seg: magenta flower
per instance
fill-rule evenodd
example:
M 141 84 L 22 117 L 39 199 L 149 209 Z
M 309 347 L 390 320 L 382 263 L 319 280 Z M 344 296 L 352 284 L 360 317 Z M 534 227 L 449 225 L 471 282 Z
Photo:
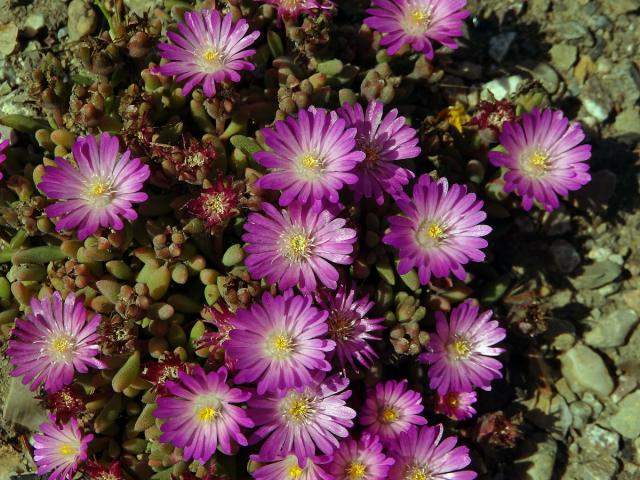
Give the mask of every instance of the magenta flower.
M 202 220 L 210 233 L 220 233 L 225 227 L 230 219 L 238 215 L 239 191 L 233 184 L 233 179 L 228 177 L 226 178 L 219 178 L 208 188 L 203 188 L 200 192 L 199 196 L 186 202 L 183 207 L 186 212 L 195 217 Z
M 462 35 L 463 20 L 471 13 L 466 10 L 462 10 L 466 4 L 466 0 L 372 0 L 373 8 L 367 10 L 369 17 L 365 18 L 364 23 L 373 29 L 386 34 L 382 39 L 380 44 L 387 47 L 388 54 L 394 55 L 403 45 L 410 45 L 415 51 L 423 53 L 428 59 L 432 59 L 434 55 L 432 40 L 436 41 L 452 49 L 459 47 L 453 38 Z
M 238 309 L 233 324 L 235 328 L 230 333 L 230 339 L 225 344 L 227 354 L 234 359 L 237 371 L 233 382 L 240 383 L 256 382 L 258 395 L 282 389 L 308 385 L 313 381 L 312 373 L 317 370 L 328 371 L 331 367 L 325 359 L 326 353 L 334 349 L 336 344 L 332 341 L 324 339 L 328 328 L 326 321 L 327 313 L 313 307 L 311 297 L 288 294 L 275 297 L 266 291 L 259 302 L 254 303 L 249 309 Z
M 356 165 L 354 172 L 358 177 L 358 182 L 349 186 L 355 193 L 356 202 L 362 197 L 369 198 L 374 198 L 379 205 L 383 204 L 385 192 L 395 198 L 414 176 L 413 172 L 400 166 L 395 162 L 417 157 L 421 151 L 418 142 L 416 130 L 406 125 L 404 117 L 398 115 L 397 109 L 392 110 L 383 118 L 383 103 L 374 100 L 368 104 L 365 112 L 359 103 L 353 106 L 346 104 L 337 111 L 338 115 L 346 121 L 347 128 L 357 128 L 356 141 L 357 149 L 363 151 L 366 156 L 364 160 Z
M 278 20 L 287 19 L 296 20 L 300 14 L 309 14 L 321 10 L 328 10 L 332 8 L 333 4 L 331 0 L 256 0 L 259 2 L 272 5 L 277 8 Z
M 295 455 L 289 455 L 285 457 L 277 457 L 273 463 L 267 464 L 260 467 L 252 474 L 253 478 L 257 480 L 283 480 L 287 479 L 296 480 L 334 480 L 334 478 L 330 475 L 320 466 L 329 462 L 330 457 L 325 456 L 309 457 L 300 462 Z M 256 461 L 260 461 L 260 456 L 252 456 L 252 460 Z
M 506 152 L 495 151 L 489 152 L 489 160 L 494 165 L 508 170 L 504 177 L 506 193 L 514 191 L 521 196 L 524 210 L 530 210 L 534 200 L 538 202 L 549 212 L 559 207 L 559 195 L 563 196 L 580 188 L 590 181 L 589 166 L 587 162 L 591 155 L 591 145 L 585 144 L 579 145 L 586 138 L 579 123 L 570 123 L 562 112 L 549 109 L 542 111 L 535 107 L 530 113 L 524 113 L 519 123 L 514 122 L 504 123 L 500 141 Z
M 366 480 L 387 480 L 389 469 L 395 463 L 394 459 L 386 456 L 383 452 L 383 447 L 377 436 L 372 436 L 367 433 L 363 433 L 359 441 L 356 441 L 352 438 L 348 438 L 341 443 L 334 453 L 333 460 L 327 469 L 332 475 L 332 480 L 351 480 L 355 479 Z
M 430 387 L 437 390 L 439 394 L 443 395 L 451 391 L 458 392 L 467 392 L 479 387 L 486 390 L 490 390 L 491 381 L 502 377 L 500 370 L 502 366 L 501 362 L 493 357 L 499 355 L 504 349 L 490 347 L 505 338 L 506 332 L 495 320 L 491 320 L 493 312 L 489 310 L 480 315 L 478 306 L 467 300 L 452 310 L 448 322 L 443 312 L 436 312 L 436 332 L 431 336 L 427 350 L 419 356 L 419 360 L 429 364 Z
M 335 342 L 336 347 L 331 356 L 335 356 L 339 365 L 344 370 L 348 365 L 357 372 L 360 366 L 369 368 L 378 356 L 368 342 L 381 340 L 376 332 L 384 330 L 382 317 L 371 319 L 367 317 L 368 311 L 374 306 L 374 302 L 370 301 L 368 295 L 355 299 L 356 289 L 354 284 L 350 290 L 346 285 L 340 285 L 337 291 L 324 290 L 317 294 L 316 298 L 321 307 L 329 313 L 327 321 L 329 338 Z
M 27 320 L 17 319 L 7 351 L 9 360 L 15 367 L 11 373 L 13 377 L 24 376 L 21 383 L 26 384 L 31 383 L 30 390 L 35 391 L 42 382 L 47 393 L 53 393 L 72 383 L 75 372 L 86 373 L 90 367 L 103 370 L 107 366 L 95 357 L 101 352 L 97 342 L 99 336 L 96 331 L 101 319 L 100 315 L 94 315 L 89 321 L 81 298 L 77 298 L 73 293 L 69 293 L 64 302 L 59 292 L 54 292 L 52 297 L 39 300 L 35 297 L 31 297 L 31 313 L 26 314 Z
M 138 217 L 131 204 L 146 201 L 147 195 L 140 190 L 150 173 L 149 167 L 136 158 L 130 159 L 131 152 L 127 150 L 124 154 L 119 154 L 119 139 L 105 132 L 99 136 L 99 145 L 94 136 L 79 137 L 72 148 L 73 156 L 78 168 L 73 167 L 72 163 L 60 157 L 56 158 L 57 167 L 47 166 L 42 180 L 37 187 L 50 198 L 61 201 L 47 207 L 45 211 L 49 217 L 60 217 L 55 226 L 58 231 L 78 228 L 78 238 L 82 240 L 94 233 L 101 227 L 111 227 L 118 231 L 124 228 L 123 219 L 131 221 Z
M 442 439 L 443 431 L 442 424 L 433 427 L 425 426 L 419 428 L 413 427 L 408 431 L 400 435 L 399 440 L 390 447 L 390 454 L 397 461 L 390 470 L 389 480 L 472 480 L 478 475 L 470 470 L 460 470 L 471 463 L 467 447 L 461 446 L 456 447 L 457 440 L 454 436 Z
M 199 11 L 192 11 L 184 13 L 184 22 L 177 25 L 179 33 L 170 32 L 166 34 L 173 44 L 159 43 L 160 55 L 170 62 L 154 68 L 154 73 L 165 75 L 175 75 L 178 82 L 186 81 L 182 89 L 183 95 L 188 95 L 197 85 L 202 85 L 205 96 L 210 97 L 216 95 L 216 85 L 227 80 L 234 82 L 240 81 L 239 70 L 254 70 L 255 65 L 243 59 L 256 53 L 255 49 L 246 49 L 259 37 L 260 32 L 256 31 L 246 35 L 249 26 L 246 20 L 241 19 L 234 23 L 232 13 L 223 16 L 216 10 L 205 10 Z
M 487 241 L 482 238 L 492 231 L 489 226 L 480 224 L 486 217 L 486 213 L 481 210 L 483 202 L 476 199 L 476 195 L 467 191 L 466 186 L 454 184 L 450 188 L 446 178 L 435 182 L 427 175 L 422 175 L 413 189 L 413 199 L 398 198 L 397 202 L 403 214 L 389 217 L 390 231 L 383 237 L 383 242 L 399 249 L 400 261 L 398 265 L 398 272 L 403 275 L 416 266 L 421 284 L 427 284 L 432 276 L 439 278 L 445 277 L 452 273 L 463 281 L 466 273 L 463 265 L 471 261 L 483 261 L 485 256 L 481 249 L 487 246 Z
M 318 374 L 304 387 L 293 388 L 263 397 L 254 396 L 249 403 L 250 414 L 257 427 L 250 440 L 254 444 L 264 440 L 259 452 L 260 457 L 268 461 L 292 452 L 301 460 L 313 456 L 317 449 L 329 456 L 338 446 L 338 438 L 348 437 L 348 429 L 353 426 L 352 419 L 356 416 L 356 412 L 346 405 L 346 401 L 351 395 L 351 391 L 346 389 L 349 383 L 347 377 L 336 375 L 323 380 L 324 375 Z
M 279 201 L 281 206 L 287 206 L 297 199 L 304 203 L 310 200 L 320 200 L 325 198 L 334 203 L 339 201 L 339 190 L 346 184 L 355 184 L 359 178 L 351 171 L 366 157 L 363 152 L 356 150 L 355 128 L 346 128 L 345 120 L 338 118 L 335 113 L 311 107 L 307 110 L 300 110 L 297 118 L 289 117 L 283 121 L 277 121 L 272 129 L 261 129 L 266 143 L 273 151 L 258 152 L 254 154 L 255 160 L 272 171 L 259 179 L 255 184 L 261 188 L 283 190 Z
M 443 395 L 437 394 L 436 404 L 435 408 L 436 412 L 443 414 L 454 420 L 464 420 L 471 417 L 476 414 L 476 410 L 472 405 L 476 402 L 477 396 L 475 392 L 449 392 Z
M 228 455 L 232 453 L 232 440 L 245 447 L 249 443 L 241 431 L 241 427 L 254 427 L 242 406 L 235 405 L 247 401 L 252 395 L 237 388 L 230 388 L 227 384 L 227 369 L 221 368 L 217 371 L 206 373 L 200 366 L 196 366 L 191 374 L 179 371 L 179 382 L 167 382 L 166 386 L 172 397 L 159 397 L 154 415 L 165 420 L 161 427 L 162 434 L 160 438 L 160 442 L 168 442 L 183 450 L 183 457 L 186 461 L 192 458 L 204 463 L 211 458 L 217 449 Z
M 8 139 L 4 139 L 6 140 L 0 141 L 0 164 L 1 164 L 7 159 L 6 154 L 4 154 L 4 152 L 7 148 L 9 146 L 10 142 Z M 0 181 L 3 177 L 3 175 L 1 171 L 0 170 Z
M 351 255 L 356 238 L 356 230 L 345 228 L 346 220 L 334 217 L 328 210 L 315 211 L 295 201 L 285 210 L 279 210 L 267 203 L 261 203 L 265 214 L 250 213 L 244 227 L 246 233 L 241 237 L 247 244 L 244 248 L 248 255 L 244 263 L 254 279 L 266 278 L 269 283 L 277 283 L 281 290 L 289 289 L 297 284 L 301 291 L 308 293 L 316 289 L 316 276 L 327 288 L 336 289 L 339 272 L 330 262 L 349 265 L 352 261 Z
M 79 428 L 76 418 L 71 418 L 69 423 L 62 426 L 57 425 L 54 417 L 50 414 L 49 421 L 41 424 L 39 428 L 42 433 L 34 435 L 32 441 L 34 449 L 34 457 L 37 467 L 37 475 L 43 475 L 48 474 L 48 480 L 68 480 L 73 478 L 79 463 L 87 460 L 87 446 L 93 438 L 92 434 L 83 436 Z
M 378 383 L 374 389 L 369 390 L 365 403 L 360 415 L 360 422 L 370 434 L 378 435 L 383 444 L 388 445 L 393 442 L 397 441 L 399 434 L 406 431 L 413 425 L 424 425 L 428 422 L 420 415 L 424 408 L 422 404 L 422 398 L 419 393 L 408 389 L 406 380 L 399 381 L 390 380 Z

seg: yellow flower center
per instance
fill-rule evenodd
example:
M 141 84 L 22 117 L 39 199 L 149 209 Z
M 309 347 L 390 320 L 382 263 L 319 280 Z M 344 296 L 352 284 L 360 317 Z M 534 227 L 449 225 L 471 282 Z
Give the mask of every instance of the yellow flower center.
M 308 401 L 303 398 L 298 398 L 300 399 L 293 400 L 289 406 L 287 412 L 292 419 L 299 422 L 305 419 L 309 413 L 311 409 Z
M 94 205 L 99 206 L 104 206 L 108 204 L 111 198 L 112 191 L 110 179 L 94 178 L 87 188 L 86 193 L 87 200 Z
M 269 350 L 273 358 L 281 359 L 288 358 L 294 349 L 294 343 L 291 337 L 284 334 L 280 334 L 272 338 L 269 344 Z
M 414 467 L 407 473 L 406 480 L 431 480 L 432 478 L 430 474 L 422 467 Z
M 67 338 L 63 337 L 59 337 L 54 339 L 51 344 L 52 348 L 55 352 L 62 353 L 66 353 L 72 348 L 72 344 Z
M 352 480 L 361 479 L 365 477 L 366 471 L 366 467 L 363 463 L 357 462 L 352 462 L 346 470 L 346 474 L 348 475 L 348 479 Z
M 198 413 L 198 418 L 203 422 L 208 422 L 213 420 L 219 416 L 219 413 L 214 407 L 210 406 L 205 406 L 200 409 Z
M 298 465 L 293 465 L 289 470 L 288 474 L 290 478 L 294 479 L 298 478 L 302 475 L 303 471 Z
M 291 262 L 300 262 L 308 257 L 310 253 L 312 245 L 311 239 L 303 232 L 295 230 L 285 235 L 281 244 L 282 248 L 282 254 Z
M 188 156 L 185 160 L 186 165 L 190 167 L 200 167 L 204 165 L 206 161 L 206 157 L 201 153 L 199 152 L 192 155 Z
M 360 147 L 361 149 L 366 155 L 365 159 L 363 163 L 366 165 L 371 166 L 377 163 L 379 159 L 379 154 L 378 150 L 374 147 L 370 145 L 365 145 Z
M 437 241 L 442 239 L 445 237 L 445 233 L 443 228 L 438 224 L 437 223 L 433 223 L 428 226 L 428 227 L 426 231 L 427 236 L 432 239 Z
M 548 155 L 539 151 L 535 151 L 529 160 L 530 163 L 534 168 L 544 170 L 547 168 Z
M 458 337 L 450 344 L 448 349 L 450 356 L 457 360 L 464 360 L 468 359 L 471 355 L 472 351 L 472 347 L 469 341 L 463 338 Z
M 422 35 L 430 28 L 432 21 L 432 7 L 426 8 L 415 8 L 409 11 L 406 22 L 405 27 L 406 32 L 410 35 Z
M 76 453 L 76 449 L 73 445 L 69 444 L 62 444 L 59 448 L 59 453 L 66 456 L 71 455 L 75 455 Z
M 106 182 L 102 181 L 97 181 L 91 185 L 90 189 L 90 193 L 95 196 L 100 196 L 108 192 L 109 188 L 108 184 Z
M 226 209 L 226 205 L 225 198 L 224 194 L 220 193 L 217 193 L 207 200 L 206 204 L 209 211 L 214 214 L 219 216 L 225 213 Z
M 302 156 L 301 162 L 304 167 L 308 169 L 316 169 L 320 163 L 318 158 L 315 156 L 311 154 L 306 154 Z
M 430 15 L 428 12 L 422 9 L 414 9 L 411 13 L 411 20 L 416 24 L 422 24 L 429 19 Z
M 387 407 L 382 410 L 382 411 L 380 415 L 380 420 L 384 423 L 391 423 L 397 420 L 398 419 L 398 415 L 395 409 L 391 408 L 392 407 Z
M 457 394 L 455 393 L 449 393 L 446 398 L 446 402 L 450 408 L 455 408 L 457 407 L 459 403 L 459 399 Z
M 205 50 L 202 55 L 203 60 L 204 60 L 209 63 L 217 63 L 220 59 L 221 55 L 220 54 L 217 50 L 210 48 L 206 50 Z

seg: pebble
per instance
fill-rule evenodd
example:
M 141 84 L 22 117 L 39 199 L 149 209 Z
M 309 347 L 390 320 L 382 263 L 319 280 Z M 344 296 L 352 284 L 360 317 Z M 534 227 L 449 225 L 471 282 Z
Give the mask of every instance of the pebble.
M 571 404 L 569 408 L 572 415 L 573 421 L 572 427 L 578 430 L 582 430 L 586 426 L 588 421 L 591 417 L 593 412 L 592 408 L 585 402 L 582 401 L 578 401 Z
M 540 434 L 536 434 L 524 441 L 523 450 L 532 453 L 515 461 L 515 472 L 511 472 L 517 475 L 509 478 L 527 478 L 531 480 L 550 480 L 553 474 L 558 450 L 557 442 L 549 436 Z M 524 474 L 520 473 L 524 468 Z
M 20 379 L 13 377 L 10 381 L 9 388 L 5 402 L 4 401 L 3 417 L 8 423 L 20 425 L 28 430 L 34 431 L 38 430 L 39 425 L 46 420 L 46 413 L 39 401 L 35 399 L 34 394 L 29 388 L 21 383 Z
M 590 391 L 599 395 L 605 397 L 613 391 L 614 385 L 610 375 L 602 359 L 598 354 L 588 347 L 581 344 L 577 344 L 560 357 L 562 368 L 562 373 L 567 380 L 572 390 L 577 393 L 589 392 Z
M 68 32 L 70 40 L 75 41 L 93 33 L 96 30 L 98 23 L 97 15 L 94 9 L 83 0 L 72 0 L 68 7 Z
M 28 16 L 25 21 L 23 25 L 22 32 L 27 38 L 32 38 L 37 35 L 39 30 L 45 26 L 45 19 L 43 15 L 38 13 L 35 13 Z
M 598 121 L 604 121 L 608 118 L 613 106 L 613 102 L 607 91 L 598 77 L 592 75 L 586 83 L 582 93 L 582 104 L 587 112 Z
M 517 32 L 505 32 L 494 36 L 489 39 L 489 55 L 495 62 L 501 63 L 508 53 L 517 35 Z
M 619 349 L 620 357 L 618 364 L 626 371 L 630 373 L 635 373 L 640 372 L 640 325 L 635 327 L 635 329 L 626 345 L 625 345 Z
M 638 316 L 634 310 L 628 308 L 615 311 L 609 315 L 600 318 L 594 322 L 590 322 L 591 329 L 584 336 L 586 343 L 591 346 L 599 348 L 611 348 L 620 346 L 624 344 L 628 335 L 632 329 L 638 322 Z
M 553 27 L 561 38 L 565 40 L 574 40 L 579 39 L 585 36 L 590 36 L 588 29 L 578 22 L 574 21 L 568 21 L 570 22 L 558 23 Z
M 5 24 L 0 24 L 0 58 L 3 58 L 11 54 L 15 50 L 17 43 L 18 27 L 12 22 Z
M 605 452 L 610 455 L 614 454 L 619 450 L 620 436 L 615 432 L 607 430 L 596 424 L 590 424 L 585 429 L 582 436 L 579 441 L 579 446 L 585 450 L 589 450 L 594 453 Z
M 563 239 L 555 239 L 550 247 L 550 251 L 556 265 L 561 273 L 570 273 L 582 262 L 579 254 L 571 243 Z
M 613 126 L 615 132 L 621 135 L 640 135 L 640 112 L 633 107 L 629 107 L 616 116 L 616 119 Z
M 618 405 L 618 411 L 610 419 L 610 424 L 613 429 L 625 438 L 634 439 L 640 437 L 640 390 L 636 390 L 635 392 L 625 397 Z
M 551 63 L 557 68 L 562 71 L 568 71 L 576 62 L 578 54 L 578 50 L 576 46 L 563 43 L 560 43 L 555 45 L 550 49 Z
M 492 80 L 484 85 L 481 94 L 481 98 L 484 100 L 490 100 L 490 92 L 496 100 L 501 100 L 516 92 L 525 79 L 519 75 L 513 75 L 508 77 L 504 77 Z
M 622 272 L 622 267 L 621 265 L 610 260 L 605 260 L 584 266 L 582 273 L 577 277 L 569 279 L 576 289 L 597 289 L 610 283 L 617 279 Z
M 537 65 L 533 71 L 534 77 L 541 83 L 544 88 L 549 94 L 553 94 L 557 92 L 560 84 L 560 78 L 557 72 L 549 64 L 545 63 L 541 63 Z

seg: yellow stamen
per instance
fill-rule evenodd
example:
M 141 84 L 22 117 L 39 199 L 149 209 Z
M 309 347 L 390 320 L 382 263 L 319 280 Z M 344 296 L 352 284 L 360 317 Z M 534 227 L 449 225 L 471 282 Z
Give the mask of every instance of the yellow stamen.
M 270 349 L 273 356 L 277 358 L 284 358 L 288 357 L 293 350 L 293 341 L 289 336 L 285 335 L 279 335 L 271 340 Z
M 67 353 L 72 347 L 72 343 L 65 337 L 58 337 L 51 342 L 51 347 L 55 352 L 60 353 Z
M 218 194 L 213 195 L 207 200 L 206 204 L 209 211 L 219 216 L 225 213 L 226 209 L 225 195 L 221 193 L 216 193 Z
M 89 186 L 89 193 L 94 196 L 101 196 L 108 192 L 109 190 L 109 184 L 101 180 L 98 180 Z
M 294 465 L 289 469 L 288 476 L 293 479 L 298 478 L 302 475 L 303 471 L 298 465 Z
M 421 9 L 416 9 L 411 12 L 411 18 L 414 23 L 418 24 L 422 24 L 429 16 L 426 11 L 425 11 Z
M 305 419 L 309 413 L 311 408 L 308 401 L 303 398 L 293 400 L 287 409 L 287 414 L 294 420 L 298 422 Z
M 201 421 L 206 422 L 214 420 L 218 415 L 219 417 L 219 413 L 214 407 L 208 406 L 201 408 L 199 412 L 198 413 L 198 417 Z
M 387 407 L 382 410 L 380 417 L 380 420 L 384 423 L 391 423 L 397 420 L 398 419 L 398 415 L 395 409 L 394 409 L 390 407 Z
M 472 352 L 472 348 L 470 342 L 463 338 L 456 338 L 449 346 L 449 352 L 454 359 L 459 360 L 464 360 L 469 358 Z
M 430 480 L 432 477 L 428 474 L 421 468 L 416 468 L 412 471 L 411 471 L 407 477 L 406 476 L 407 480 Z
M 202 54 L 202 58 L 206 61 L 210 63 L 214 63 L 218 61 L 220 57 L 221 56 L 219 52 L 213 49 L 208 49 Z
M 346 470 L 346 474 L 348 475 L 348 479 L 353 480 L 365 478 L 364 477 L 366 473 L 366 469 L 365 465 L 359 462 L 352 462 Z
M 538 151 L 534 152 L 529 161 L 533 166 L 537 169 L 545 170 L 547 167 L 548 155 L 541 152 Z
M 311 154 L 305 154 L 302 158 L 301 162 L 304 167 L 308 169 L 316 169 L 320 163 L 317 157 Z
M 430 224 L 426 231 L 428 237 L 434 240 L 440 240 L 444 238 L 445 234 L 444 230 L 440 225 L 436 223 L 431 223 L 433 224 Z
M 283 240 L 282 247 L 283 252 L 282 252 L 287 259 L 292 262 L 298 262 L 306 258 L 310 252 L 311 242 L 307 235 L 302 232 L 293 230 L 294 231 L 285 236 Z
M 451 393 L 447 395 L 446 400 L 447 403 L 450 408 L 455 408 L 458 406 L 459 402 L 459 398 L 457 394 L 455 393 Z
M 62 444 L 59 448 L 59 453 L 62 455 L 69 455 L 76 454 L 76 449 L 70 444 Z
M 190 167 L 198 167 L 203 166 L 206 160 L 206 158 L 202 153 L 198 152 L 194 154 L 189 156 L 185 159 L 185 161 L 186 165 Z

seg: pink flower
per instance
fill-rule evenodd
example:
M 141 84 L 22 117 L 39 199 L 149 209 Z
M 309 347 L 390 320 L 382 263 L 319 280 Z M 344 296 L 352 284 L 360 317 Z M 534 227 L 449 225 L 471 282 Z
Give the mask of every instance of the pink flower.
M 454 420 L 464 420 L 473 416 L 476 412 L 472 405 L 476 402 L 477 396 L 475 392 L 449 392 L 443 395 L 437 394 L 436 403 L 436 411 L 449 417 Z
M 334 453 L 333 460 L 327 470 L 333 475 L 332 480 L 352 480 L 356 479 L 365 480 L 387 480 L 389 469 L 394 463 L 394 459 L 386 456 L 383 452 L 383 446 L 379 441 L 377 436 L 372 436 L 367 433 L 363 433 L 359 441 L 349 438 L 342 441 Z

